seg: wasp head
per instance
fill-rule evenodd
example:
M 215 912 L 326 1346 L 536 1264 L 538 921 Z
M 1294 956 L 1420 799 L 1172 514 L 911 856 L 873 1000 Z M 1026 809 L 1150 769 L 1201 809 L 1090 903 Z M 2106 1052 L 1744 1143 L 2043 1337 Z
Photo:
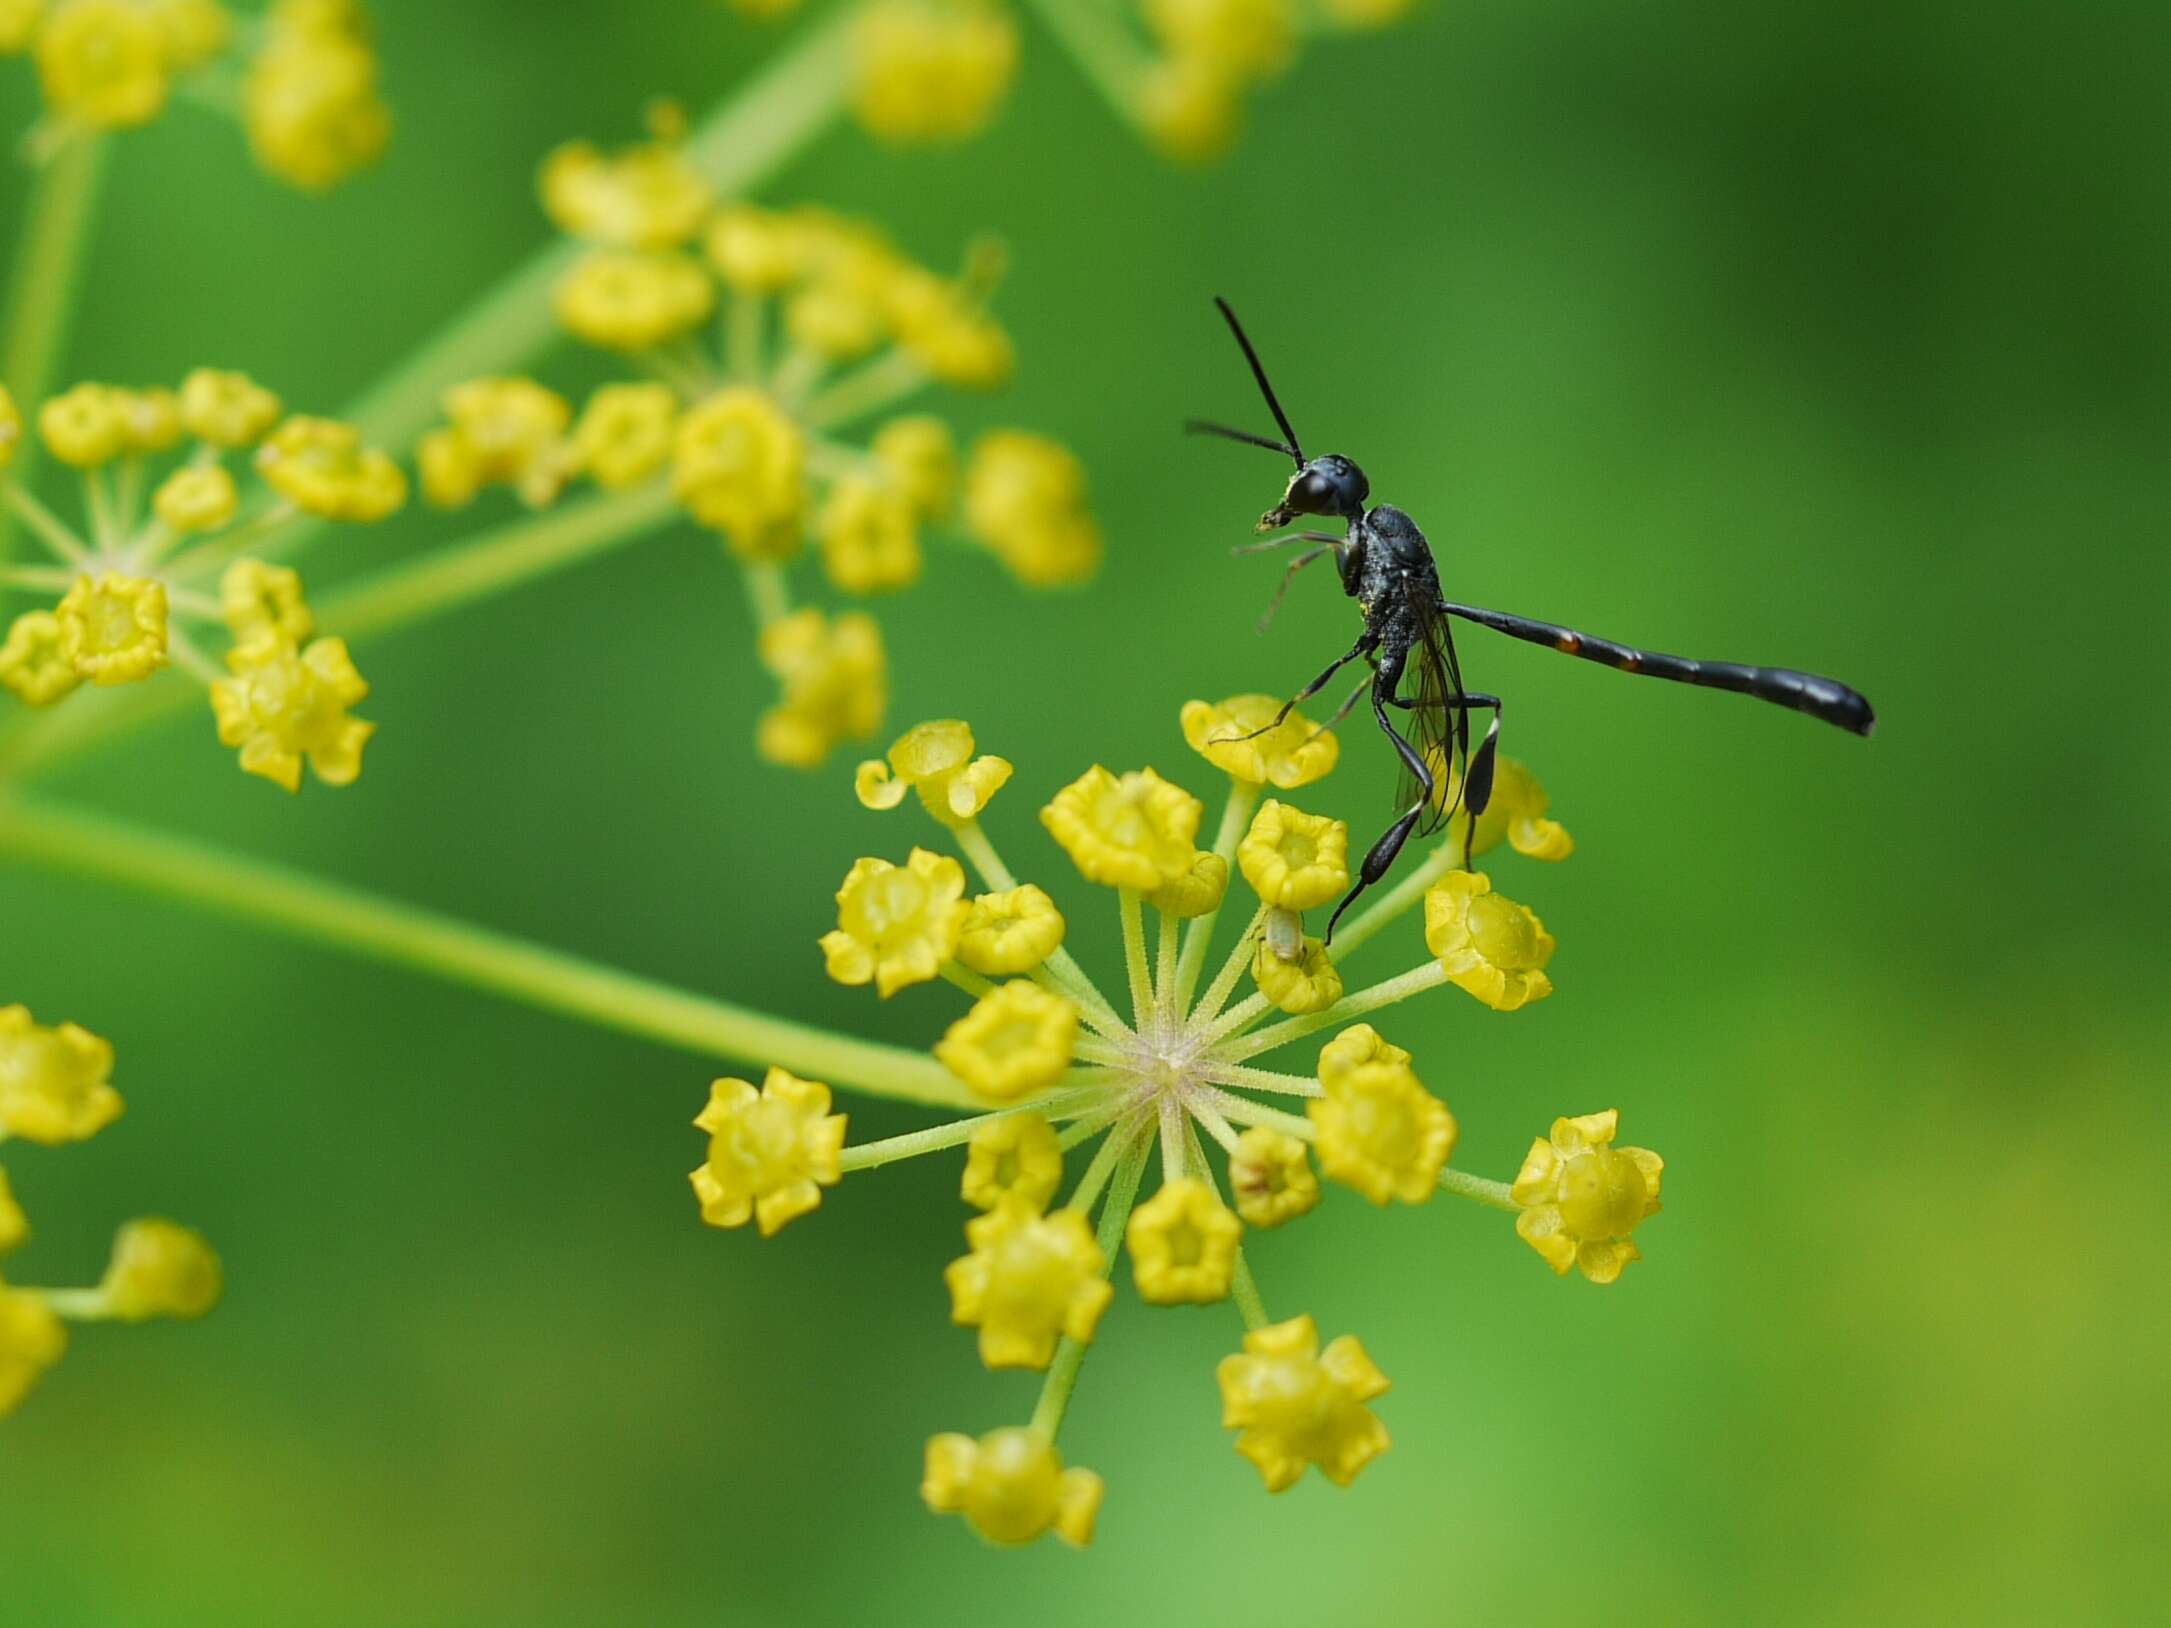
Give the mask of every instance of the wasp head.
M 1362 518 L 1370 484 L 1360 468 L 1342 455 L 1330 454 L 1304 462 L 1291 479 L 1281 503 L 1261 517 L 1256 529 L 1262 533 L 1287 526 L 1299 515 L 1330 516 L 1352 521 Z

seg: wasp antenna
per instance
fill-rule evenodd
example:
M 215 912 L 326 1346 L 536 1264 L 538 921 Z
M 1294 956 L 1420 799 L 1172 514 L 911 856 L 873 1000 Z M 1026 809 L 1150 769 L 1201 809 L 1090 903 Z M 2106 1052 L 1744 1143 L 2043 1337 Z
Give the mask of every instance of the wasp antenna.
M 1233 310 L 1225 299 L 1216 296 L 1214 302 L 1228 324 L 1250 367 L 1266 401 L 1286 439 L 1287 445 L 1276 449 L 1287 452 L 1301 469 L 1305 461 L 1300 442 L 1270 383 L 1264 367 Z
M 1239 429 L 1204 420 L 1192 419 L 1185 421 L 1183 428 L 1186 433 L 1212 435 L 1275 451 L 1302 463 L 1301 455 L 1292 446 Z

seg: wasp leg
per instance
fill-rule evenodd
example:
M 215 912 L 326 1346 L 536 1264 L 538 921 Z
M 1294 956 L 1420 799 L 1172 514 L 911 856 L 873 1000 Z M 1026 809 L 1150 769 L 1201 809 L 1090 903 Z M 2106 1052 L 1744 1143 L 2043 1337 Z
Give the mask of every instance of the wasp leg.
M 1433 773 L 1421 754 L 1394 728 L 1386 712 L 1387 705 L 1395 703 L 1385 670 L 1374 675 L 1370 688 L 1376 721 L 1419 786 L 1418 798 L 1375 843 L 1361 863 L 1358 880 L 1337 906 L 1330 920 L 1322 943 L 1330 944 L 1336 923 L 1356 899 L 1387 875 L 1428 806 L 1436 788 Z
M 1294 708 L 1324 687 L 1342 667 L 1361 656 L 1368 654 L 1377 644 L 1377 636 L 1368 630 L 1348 651 L 1334 661 L 1313 680 L 1283 704 L 1273 721 L 1258 729 L 1244 734 L 1218 737 L 1211 744 L 1234 743 L 1256 738 L 1280 727 Z
M 1342 539 L 1331 537 L 1300 554 L 1290 563 L 1257 624 L 1257 632 L 1263 635 L 1267 631 L 1295 576 L 1306 565 L 1342 546 Z M 1301 534 L 1308 537 L 1321 534 Z
M 1490 710 L 1493 716 L 1485 737 L 1471 757 L 1463 786 L 1463 802 L 1473 819 L 1483 814 L 1489 803 L 1495 776 L 1497 742 L 1501 727 L 1502 704 L 1499 697 L 1481 693 L 1468 693 L 1443 702 L 1445 709 L 1457 711 Z M 1390 698 L 1387 704 L 1406 710 L 1415 710 L 1422 704 L 1418 698 Z

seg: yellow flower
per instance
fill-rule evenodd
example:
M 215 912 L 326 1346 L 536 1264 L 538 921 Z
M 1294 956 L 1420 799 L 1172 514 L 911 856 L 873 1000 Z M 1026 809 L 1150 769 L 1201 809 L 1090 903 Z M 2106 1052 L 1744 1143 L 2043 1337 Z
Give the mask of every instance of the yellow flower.
M 97 130 L 141 125 L 156 117 L 165 105 L 168 90 L 166 50 L 157 24 L 145 10 L 127 0 L 57 0 L 35 39 L 35 54 L 45 100 L 57 114 Z
M 1063 790 L 1041 811 L 1041 821 L 1087 879 L 1103 885 L 1149 892 L 1189 876 L 1203 806 L 1195 799 L 1148 768 L 1116 776 L 1097 764 Z
M 1127 1242 L 1139 1294 L 1153 1304 L 1210 1303 L 1228 1295 L 1243 1224 L 1221 1201 L 1210 1181 L 1186 1176 L 1165 1183 L 1151 1200 L 1135 1209 L 1128 1224 Z
M 1236 136 L 1239 119 L 1236 82 L 1222 66 L 1196 57 L 1178 55 L 1155 62 L 1140 87 L 1138 102 L 1146 132 L 1165 154 L 1180 161 L 1198 163 L 1217 158 L 1227 151 Z
M 242 770 L 271 780 L 293 793 L 299 790 L 304 758 L 321 783 L 334 786 L 351 785 L 360 774 L 363 750 L 377 726 L 348 717 L 348 708 L 368 694 L 368 686 L 354 667 L 343 640 L 323 637 L 303 648 L 285 636 L 269 632 L 231 650 L 226 659 L 235 676 L 212 683 L 211 696 L 221 743 L 239 749 Z
M 1179 717 L 1186 742 L 1216 767 L 1250 785 L 1271 784 L 1282 790 L 1296 789 L 1325 777 L 1337 764 L 1340 745 L 1335 733 L 1318 728 L 1293 710 L 1277 727 L 1273 720 L 1283 705 L 1276 697 L 1253 693 L 1233 696 L 1215 705 L 1196 699 L 1185 704 Z
M 1610 1284 L 1641 1254 L 1630 1235 L 1642 1220 L 1659 1211 L 1663 1160 L 1643 1147 L 1613 1147 L 1619 1113 L 1610 1109 L 1600 1113 L 1554 1120 L 1549 1138 L 1535 1139 L 1513 1184 L 1510 1195 L 1524 1207 L 1515 1230 L 1562 1276 L 1574 1265 L 1593 1283 Z
M 754 1218 L 763 1237 L 771 1236 L 788 1222 L 817 1208 L 821 1200 L 820 1187 L 841 1181 L 841 1155 L 847 1128 L 847 1116 L 830 1114 L 831 1090 L 772 1066 L 759 1093 L 748 1081 L 728 1078 L 713 1081 L 709 1103 L 693 1123 L 711 1135 L 707 1158 L 690 1176 L 704 1222 L 716 1227 L 737 1227 Z
M 991 390 L 1006 382 L 1015 368 L 1014 351 L 1006 331 L 983 309 L 984 289 L 999 274 L 1000 248 L 985 240 L 974 246 L 984 269 L 969 271 L 965 281 L 946 280 L 919 266 L 896 262 L 883 284 L 884 299 L 900 346 L 936 380 L 960 389 Z
M 954 439 L 946 422 L 930 415 L 907 415 L 890 420 L 879 427 L 872 439 L 870 451 L 887 476 L 906 497 L 921 520 L 945 519 L 955 504 L 959 462 Z
M 148 8 L 160 31 L 168 65 L 174 72 L 184 72 L 203 65 L 219 53 L 231 38 L 232 21 L 225 8 L 214 0 L 149 0 Z
M 886 483 L 853 474 L 835 482 L 822 509 L 817 526 L 825 572 L 833 585 L 847 593 L 872 594 L 902 589 L 919 580 L 922 558 L 912 506 L 902 491 Z
M 966 1202 L 982 1210 L 993 1210 L 1009 1199 L 1038 1213 L 1044 1211 L 1061 1182 L 1063 1157 L 1057 1133 L 1040 1114 L 1022 1111 L 987 1120 L 974 1130 L 968 1144 L 968 1156 L 961 1182 L 961 1195 Z
M 1018 430 L 997 430 L 982 436 L 975 445 L 966 477 L 965 510 L 969 530 L 999 556 L 1018 579 L 1032 586 L 1072 585 L 1089 579 L 1098 567 L 1101 551 L 1098 529 L 1085 508 L 1084 468 L 1070 452 L 1047 438 Z
M 0 1281 L 0 1418 L 12 1413 L 43 1373 L 61 1359 L 66 1347 L 66 1330 L 43 1296 L 33 1291 L 10 1289 Z
M 56 609 L 65 652 L 80 676 L 96 685 L 113 686 L 141 679 L 166 665 L 168 649 L 168 611 L 166 590 L 162 582 L 107 572 L 96 579 L 80 576 Z
M 1295 19 L 1287 0 L 1145 0 L 1144 11 L 1149 30 L 1176 56 L 1205 63 L 1236 78 L 1265 78 L 1286 67 L 1292 52 Z
M 183 535 L 217 530 L 231 523 L 238 507 L 239 497 L 233 477 L 225 468 L 215 465 L 204 467 L 188 467 L 175 471 L 159 487 L 153 499 L 155 514 L 173 531 Z
M 269 632 L 299 645 L 310 638 L 316 625 L 306 601 L 298 572 L 245 557 L 229 564 L 220 581 L 221 616 L 237 642 L 246 644 Z
M 50 1028 L 35 1024 L 25 1006 L 0 1007 L 0 1131 L 48 1146 L 87 1140 L 119 1116 L 124 1104 L 110 1083 L 114 1049 L 104 1040 L 71 1022 Z
M 378 160 L 390 139 L 390 115 L 377 91 L 378 64 L 374 53 L 352 27 L 273 27 L 266 45 L 255 55 L 243 88 L 243 118 L 253 155 L 267 172 L 299 188 L 325 191 Z
M 296 416 L 277 426 L 256 453 L 256 467 L 274 488 L 304 511 L 324 519 L 375 522 L 397 511 L 406 500 L 406 477 L 383 451 L 363 445 L 359 431 L 349 425 L 316 417 Z
M 1322 1193 L 1304 1142 L 1293 1136 L 1263 1126 L 1244 1130 L 1229 1158 L 1230 1183 L 1238 1214 L 1247 1225 L 1271 1229 L 1302 1215 L 1317 1205 Z
M 18 1248 L 27 1237 L 29 1230 L 27 1218 L 12 1194 L 4 1168 L 0 1170 L 0 1256 Z
M 0 472 L 4 472 L 11 464 L 22 437 L 23 425 L 19 409 L 12 395 L 4 385 L 0 385 Z M 0 5 L 4 5 L 7 0 L 0 0 Z
M 671 389 L 660 382 L 604 385 L 591 396 L 573 433 L 578 465 L 604 488 L 617 490 L 640 484 L 658 472 L 670 458 L 678 405 Z
M 42 404 L 38 416 L 39 433 L 49 452 L 59 461 L 72 467 L 87 469 L 100 466 L 120 455 L 126 443 L 126 427 L 122 414 L 122 393 L 109 386 L 84 382 Z
M 903 868 L 874 857 L 857 860 L 837 893 L 839 927 L 821 938 L 828 976 L 841 984 L 858 985 L 873 981 L 885 1000 L 900 988 L 931 980 L 956 950 L 965 916 L 963 869 L 956 860 L 915 847 Z
M 928 1439 L 921 1494 L 931 1511 L 963 1514 L 976 1533 L 990 1542 L 1024 1544 L 1051 1530 L 1067 1543 L 1081 1548 L 1090 1541 L 1105 1488 L 1100 1476 L 1082 1468 L 1065 1468 L 1055 1446 L 1031 1429 L 1011 1426 L 974 1439 L 959 1433 L 943 1433 Z
M 977 1095 L 992 1102 L 1009 1102 L 1054 1084 L 1070 1066 L 1080 1022 L 1072 1002 L 1023 978 L 1006 983 L 980 999 L 966 1016 L 954 1023 L 934 1048 L 936 1057 Z
M 1067 924 L 1050 897 L 1038 887 L 1027 883 L 1015 889 L 979 895 L 972 900 L 962 926 L 956 951 L 957 959 L 969 969 L 989 977 L 1025 974 L 1044 963 L 1063 942 Z
M 959 720 L 936 720 L 913 727 L 895 742 L 884 760 L 870 760 L 860 764 L 855 776 L 855 793 L 864 807 L 883 811 L 900 805 L 908 787 L 916 791 L 927 811 L 942 823 L 956 825 L 976 818 L 1013 774 L 1012 764 L 996 755 L 974 757 L 975 742 L 969 725 Z
M 1450 871 L 1426 894 L 1426 941 L 1452 982 L 1496 1010 L 1511 1011 L 1549 995 L 1553 988 L 1544 970 L 1556 943 L 1530 909 L 1491 892 L 1490 880 L 1480 872 Z
M 718 392 L 685 414 L 678 423 L 674 447 L 673 494 L 701 524 L 724 533 L 739 557 L 750 560 L 786 560 L 798 551 L 806 501 L 804 474 L 805 435 L 764 391 L 734 386 Z
M 1238 850 L 1238 867 L 1265 904 L 1299 912 L 1327 903 L 1340 895 L 1349 884 L 1347 823 L 1309 814 L 1269 798 L 1256 814 Z
M 1020 1200 L 1011 1199 L 966 1224 L 971 1253 L 952 1262 L 945 1273 L 957 1325 L 978 1328 L 980 1357 L 987 1367 L 1047 1368 L 1061 1335 L 1089 1342 L 1113 1293 L 1104 1276 L 1105 1263 L 1085 1216 L 1068 1208 L 1043 1217 Z
M 146 454 L 168 450 L 179 441 L 182 431 L 177 396 L 171 391 L 158 386 L 140 390 L 119 389 L 113 392 L 113 404 L 120 421 L 121 449 L 125 453 Z
M 218 1257 L 198 1232 L 159 1217 L 130 1221 L 118 1232 L 110 1262 L 98 1288 L 107 1314 L 124 1321 L 140 1321 L 162 1317 L 193 1319 L 207 1314 L 216 1304 L 221 1294 L 222 1272 Z
M 1218 909 L 1226 893 L 1230 872 L 1228 862 L 1209 850 L 1194 850 L 1187 873 L 1172 882 L 1165 883 L 1147 895 L 1148 902 L 1180 918 L 1194 918 Z
M 1337 1486 L 1347 1486 L 1367 1463 L 1389 1447 L 1388 1433 L 1365 1404 L 1387 1391 L 1389 1383 L 1353 1336 L 1340 1336 L 1321 1351 L 1315 1321 L 1307 1315 L 1246 1333 L 1243 1353 L 1224 1358 L 1217 1368 L 1225 1427 L 1241 1431 L 1235 1447 L 1258 1468 L 1270 1493 L 1282 1491 L 1299 1479 L 1307 1465 L 1316 1465 Z
M 707 319 L 714 306 L 714 289 L 705 271 L 689 256 L 665 251 L 596 250 L 582 257 L 557 287 L 554 304 L 561 323 L 575 337 L 602 348 L 628 352 L 648 350 L 691 331 Z
M 527 377 L 499 377 L 471 380 L 447 390 L 443 403 L 451 429 L 434 433 L 424 444 L 424 479 L 432 500 L 453 508 L 469 500 L 479 485 L 500 484 L 516 487 L 523 501 L 538 508 L 553 501 L 571 472 L 572 462 L 565 440 L 573 413 L 567 400 Z
M 1316 1128 L 1321 1171 L 1381 1206 L 1394 1199 L 1413 1204 L 1427 1201 L 1436 1190 L 1440 1170 L 1451 1155 L 1459 1132 L 1456 1121 L 1445 1105 L 1425 1091 L 1407 1062 L 1375 1061 L 1329 1070 L 1322 1059 L 1325 1096 L 1307 1103 L 1307 1114 Z
M 280 398 L 241 373 L 203 368 L 192 371 L 184 381 L 179 396 L 180 419 L 188 432 L 210 445 L 229 450 L 253 445 L 271 431 L 283 411 Z
M 1493 789 L 1486 811 L 1476 822 L 1468 851 L 1473 858 L 1507 841 L 1516 852 L 1535 859 L 1557 862 L 1573 853 L 1573 840 L 1562 825 L 1546 816 L 1550 799 L 1530 769 L 1519 761 L 1503 757 L 1497 760 Z M 1459 794 L 1459 781 L 1442 754 L 1433 751 L 1426 756 L 1436 772 L 1435 803 L 1443 809 L 1454 806 Z
M 572 142 L 553 151 L 542 164 L 539 185 L 546 212 L 561 230 L 592 243 L 618 249 L 653 250 L 682 246 L 698 233 L 714 201 L 712 190 L 673 141 L 652 141 L 607 155 L 589 142 Z
M 780 292 L 804 274 L 808 263 L 812 237 L 793 216 L 736 202 L 718 211 L 705 235 L 704 245 L 711 265 L 731 288 L 741 293 L 768 294 Z
M 768 761 L 803 769 L 818 766 L 842 740 L 868 738 L 879 728 L 887 706 L 887 684 L 884 652 L 878 626 L 865 614 L 849 613 L 830 620 L 808 607 L 763 628 L 758 645 L 760 660 L 781 683 L 781 702 L 762 716 L 757 729 L 757 750 Z
M 1254 955 L 1253 974 L 1258 988 L 1276 1008 L 1295 1016 L 1324 1011 L 1342 998 L 1345 984 L 1319 938 L 1305 937 L 1300 958 L 1293 962 L 1280 959 L 1263 937 Z
M 26 612 L 16 618 L 0 651 L 0 681 L 23 702 L 34 707 L 53 704 L 73 691 L 82 681 L 68 650 L 68 637 L 56 615 L 43 610 Z
M 1368 1024 L 1358 1023 L 1344 1030 L 1322 1048 L 1318 1063 L 1317 1077 L 1330 1093 L 1338 1089 L 1359 1066 L 1370 1063 L 1406 1066 L 1412 1063 L 1412 1053 L 1386 1041 Z
M 0 54 L 13 54 L 27 49 L 41 21 L 45 0 L 0 0 Z
M 877 0 L 862 13 L 855 26 L 856 68 L 855 108 L 862 125 L 877 138 L 898 142 L 955 141 L 982 130 L 1012 82 L 1018 51 L 1016 24 L 1007 12 L 976 0 Z

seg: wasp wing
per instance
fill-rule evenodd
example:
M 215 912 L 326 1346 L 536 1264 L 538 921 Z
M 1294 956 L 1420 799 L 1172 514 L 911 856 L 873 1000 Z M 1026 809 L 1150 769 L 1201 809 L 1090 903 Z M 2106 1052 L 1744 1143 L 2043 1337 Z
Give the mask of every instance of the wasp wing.
M 1414 834 L 1425 837 L 1441 830 L 1461 803 L 1468 760 L 1470 727 L 1463 683 L 1449 622 L 1435 606 L 1421 602 L 1415 608 L 1417 623 L 1406 672 L 1414 676 L 1415 693 L 1411 700 L 1413 745 L 1439 778 Z M 1397 808 L 1414 806 L 1426 790 L 1405 764 L 1397 791 Z

